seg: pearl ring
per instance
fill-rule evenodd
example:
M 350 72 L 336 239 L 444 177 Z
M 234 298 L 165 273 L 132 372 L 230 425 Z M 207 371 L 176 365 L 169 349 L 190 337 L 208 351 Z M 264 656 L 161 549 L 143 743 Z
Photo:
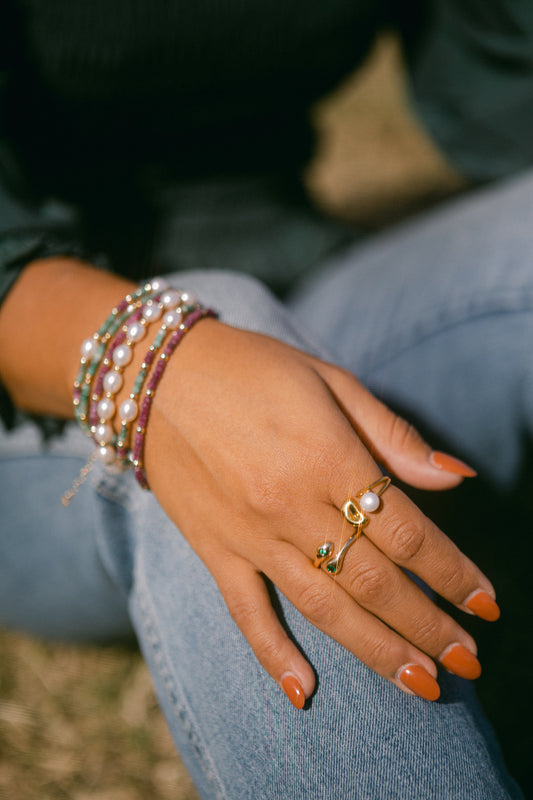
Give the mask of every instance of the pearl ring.
M 314 567 L 319 568 L 326 561 L 326 570 L 329 574 L 336 575 L 341 571 L 344 559 L 347 551 L 361 535 L 364 527 L 368 524 L 369 519 L 365 514 L 377 511 L 381 504 L 380 497 L 390 484 L 390 478 L 385 476 L 372 483 L 356 495 L 356 499 L 349 498 L 341 507 L 341 512 L 345 520 L 355 528 L 354 532 L 335 556 L 333 552 L 334 544 L 329 541 L 324 543 L 317 548 L 316 557 L 313 563 Z

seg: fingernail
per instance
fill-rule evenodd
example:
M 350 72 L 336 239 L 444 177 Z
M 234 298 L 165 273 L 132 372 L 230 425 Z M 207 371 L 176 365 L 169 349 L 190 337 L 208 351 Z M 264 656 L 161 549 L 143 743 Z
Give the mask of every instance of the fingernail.
M 430 461 L 435 468 L 466 477 L 475 477 L 478 473 L 464 462 L 450 455 L 440 451 L 433 451 L 430 456 Z
M 482 590 L 476 590 L 465 602 L 465 606 L 471 611 L 479 617 L 487 621 L 495 621 L 499 618 L 501 613 L 498 605 L 488 593 Z
M 305 703 L 305 695 L 302 686 L 295 676 L 289 673 L 287 673 L 282 676 L 281 685 L 288 698 L 295 708 L 302 709 Z
M 473 680 L 479 677 L 481 673 L 481 666 L 476 656 L 459 643 L 455 643 L 445 650 L 439 661 L 443 664 L 446 669 L 462 678 Z
M 417 695 L 422 698 L 427 700 L 434 701 L 438 699 L 440 695 L 440 688 L 436 680 L 420 665 L 411 664 L 399 669 L 398 679 L 408 688 Z

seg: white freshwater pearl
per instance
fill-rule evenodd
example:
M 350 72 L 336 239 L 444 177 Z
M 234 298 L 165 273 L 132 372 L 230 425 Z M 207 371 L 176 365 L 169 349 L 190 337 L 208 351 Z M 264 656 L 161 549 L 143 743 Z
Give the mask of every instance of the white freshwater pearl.
M 178 309 L 174 309 L 165 313 L 163 318 L 163 322 L 169 329 L 173 330 L 177 328 L 182 322 L 183 316 L 182 312 Z
M 129 340 L 133 342 L 137 342 L 142 340 L 146 334 L 146 330 L 144 325 L 139 322 L 135 321 L 128 326 L 127 332 L 127 336 Z
M 98 448 L 98 453 L 99 457 L 104 464 L 109 465 L 113 463 L 115 459 L 115 449 L 110 445 L 105 445 Z
M 115 365 L 121 367 L 128 365 L 131 362 L 133 355 L 131 348 L 125 344 L 121 344 L 115 349 L 113 353 L 112 359 Z
M 174 308 L 179 305 L 181 300 L 181 296 L 179 292 L 173 289 L 169 289 L 162 294 L 160 301 L 164 308 L 167 309 Z
M 138 413 L 138 405 L 132 398 L 127 399 L 120 405 L 119 412 L 120 417 L 122 422 L 129 422 L 133 421 L 136 417 Z
M 198 301 L 196 294 L 192 292 L 186 291 L 182 291 L 181 296 L 183 305 L 192 306 L 196 305 Z
M 158 303 L 149 302 L 143 309 L 143 318 L 148 322 L 152 322 L 157 321 L 161 317 L 162 313 L 162 306 Z
M 110 424 L 106 422 L 96 425 L 94 433 L 94 437 L 97 443 L 101 446 L 107 445 L 111 442 L 113 435 L 113 430 Z
M 97 409 L 98 416 L 100 420 L 108 420 L 112 418 L 115 412 L 115 403 L 109 398 L 103 398 L 98 402 Z
M 89 360 L 93 358 L 96 353 L 97 348 L 98 344 L 95 339 L 90 338 L 83 341 L 80 350 L 82 356 Z
M 119 372 L 113 371 L 108 371 L 104 377 L 103 383 L 103 387 L 106 393 L 112 394 L 116 394 L 121 388 L 123 384 L 123 380 L 122 376 Z
M 150 281 L 153 292 L 158 293 L 163 291 L 168 288 L 168 283 L 163 277 L 157 277 Z
M 361 496 L 359 503 L 362 510 L 367 512 L 371 512 L 376 511 L 380 504 L 380 499 L 378 495 L 371 491 L 367 491 Z

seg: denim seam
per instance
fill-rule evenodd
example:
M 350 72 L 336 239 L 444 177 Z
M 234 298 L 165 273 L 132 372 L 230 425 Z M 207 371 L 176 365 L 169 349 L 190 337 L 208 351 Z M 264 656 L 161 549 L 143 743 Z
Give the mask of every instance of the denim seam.
M 165 651 L 163 641 L 159 634 L 154 615 L 149 607 L 148 593 L 138 591 L 139 607 L 141 613 L 143 628 L 152 652 L 154 664 L 157 669 L 168 698 L 175 711 L 175 716 L 193 748 L 203 773 L 212 787 L 218 800 L 229 800 L 204 741 L 194 724 L 191 711 L 185 699 L 185 693 L 182 688 L 177 682 L 171 666 L 169 657 Z

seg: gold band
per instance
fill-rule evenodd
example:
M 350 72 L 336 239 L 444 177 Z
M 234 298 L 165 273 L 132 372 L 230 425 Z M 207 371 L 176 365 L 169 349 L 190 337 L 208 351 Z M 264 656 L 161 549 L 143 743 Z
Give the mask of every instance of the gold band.
M 341 507 L 341 512 L 345 520 L 355 528 L 354 532 L 341 548 L 338 553 L 334 556 L 334 544 L 329 541 L 324 543 L 317 548 L 315 559 L 313 563 L 314 567 L 319 568 L 326 562 L 326 571 L 330 574 L 335 575 L 340 573 L 347 550 L 357 541 L 363 532 L 363 528 L 369 523 L 369 517 L 365 514 L 377 511 L 381 504 L 380 497 L 390 484 L 390 477 L 384 476 L 371 484 L 356 494 L 356 499 L 348 498 Z

